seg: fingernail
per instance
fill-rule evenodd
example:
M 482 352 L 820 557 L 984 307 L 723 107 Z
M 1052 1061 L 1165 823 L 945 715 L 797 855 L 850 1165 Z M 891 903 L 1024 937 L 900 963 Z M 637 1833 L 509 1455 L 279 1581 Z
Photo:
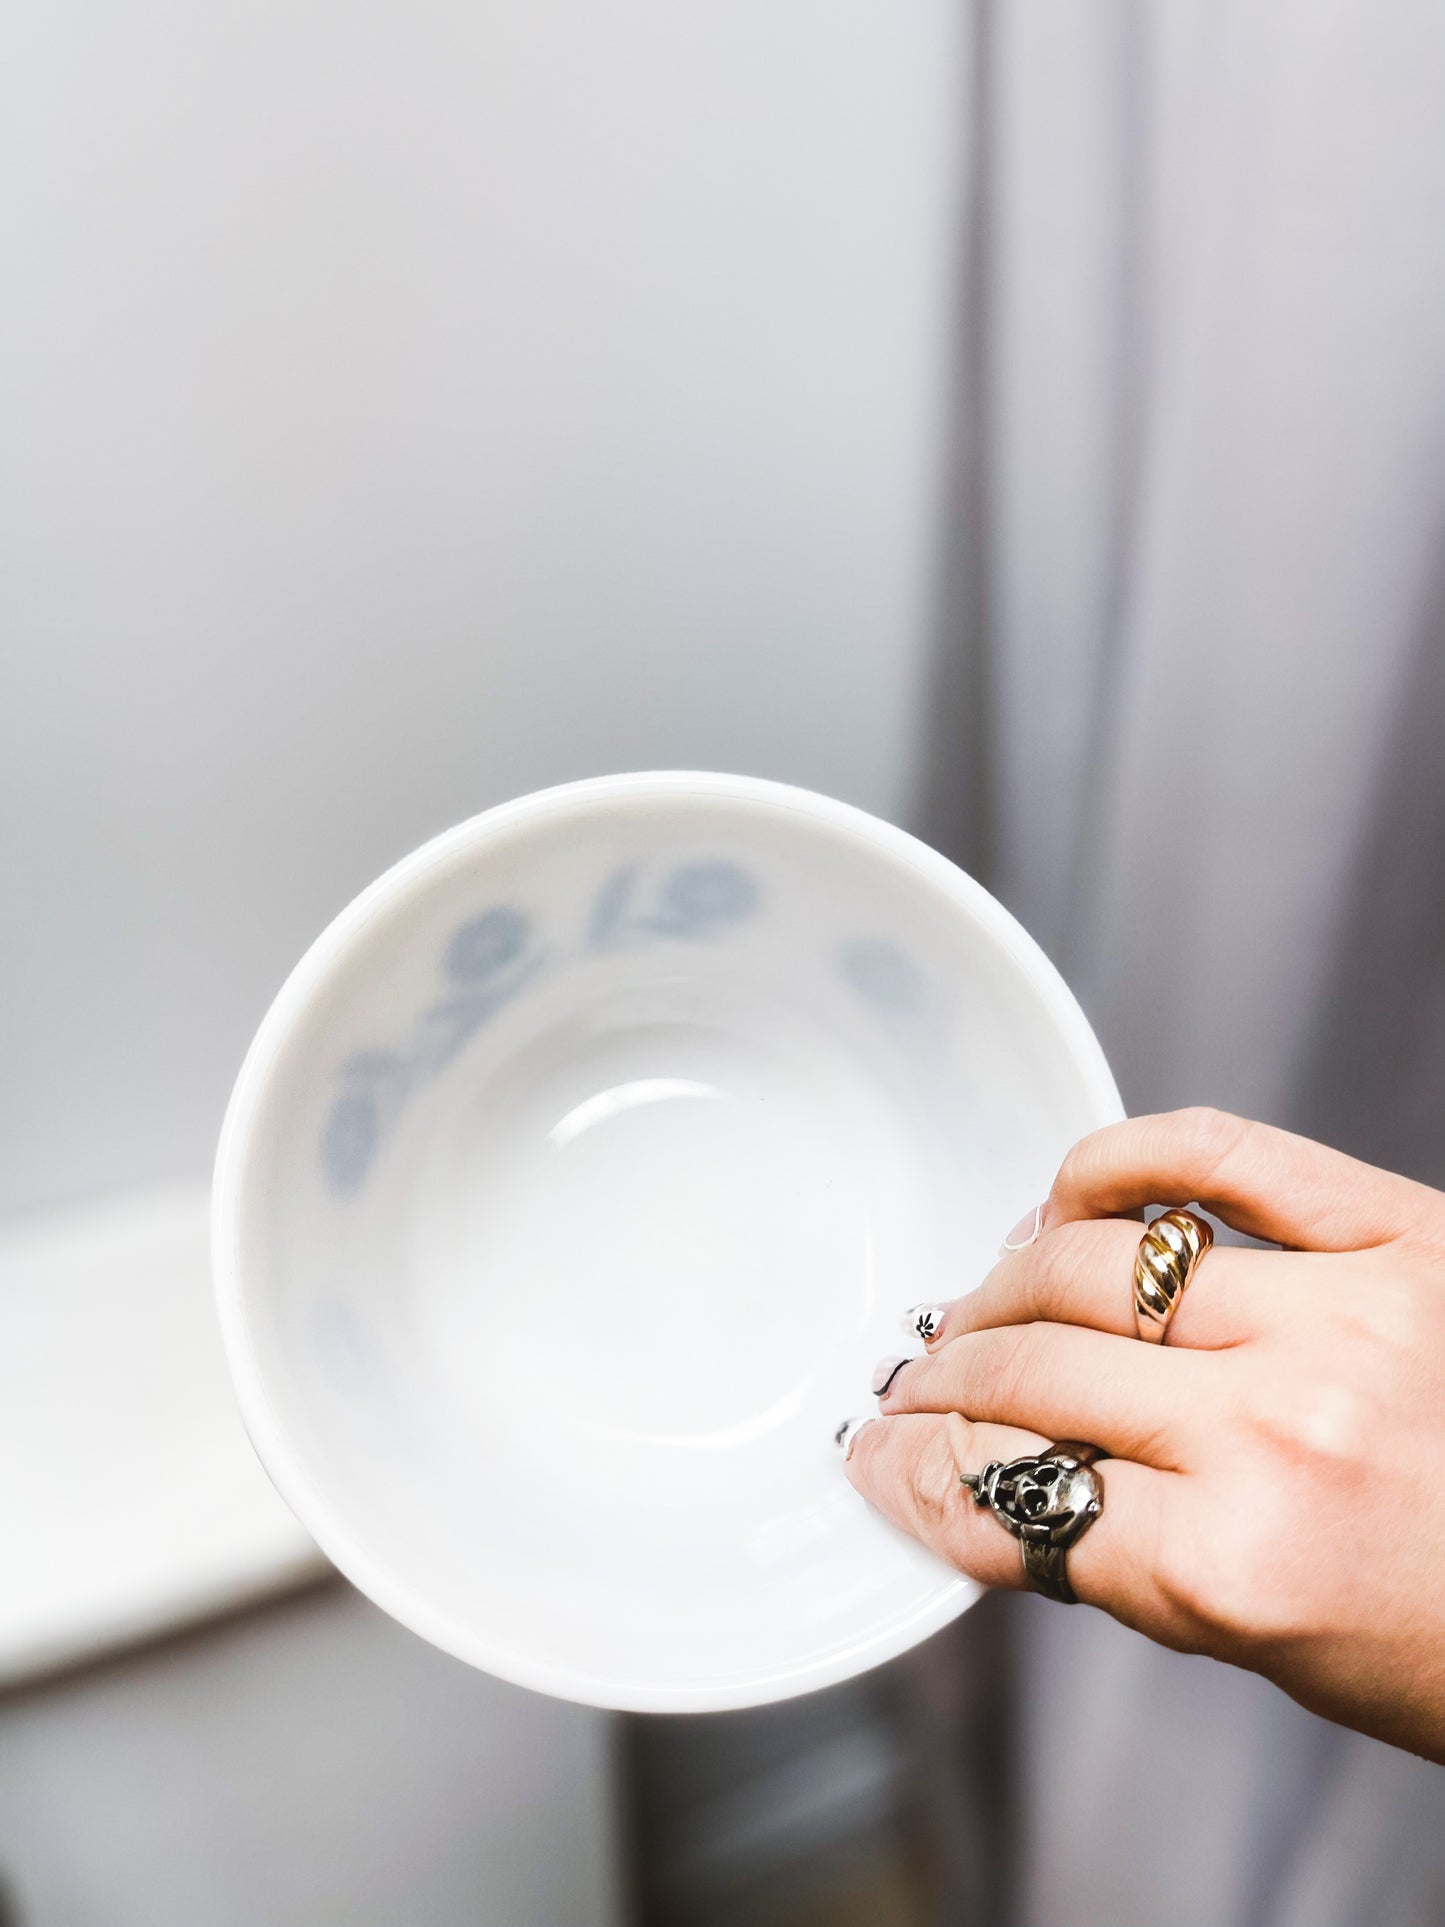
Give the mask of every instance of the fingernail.
M 1034 1207 L 1012 1230 L 999 1249 L 1001 1255 L 1024 1249 L 1036 1241 L 1041 1232 L 1044 1207 L 1042 1203 Z
M 903 1315 L 903 1329 L 910 1335 L 927 1343 L 937 1336 L 942 1326 L 946 1310 L 946 1306 L 935 1304 L 921 1304 L 912 1307 Z
M 886 1395 L 893 1381 L 904 1366 L 911 1361 L 906 1357 L 896 1357 L 890 1356 L 880 1360 L 874 1369 L 871 1381 L 871 1389 L 874 1395 L 880 1399 Z
M 847 1418 L 839 1427 L 835 1434 L 835 1443 L 842 1451 L 845 1463 L 850 1458 L 857 1436 L 865 1426 L 876 1421 L 870 1416 Z

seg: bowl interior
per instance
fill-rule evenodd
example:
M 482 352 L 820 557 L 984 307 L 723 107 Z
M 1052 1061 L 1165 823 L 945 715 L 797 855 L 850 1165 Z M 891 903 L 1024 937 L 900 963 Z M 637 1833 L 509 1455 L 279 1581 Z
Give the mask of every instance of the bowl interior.
M 232 1357 L 252 1434 L 282 1490 L 337 1564 L 384 1606 L 448 1649 L 518 1681 L 605 1704 L 665 1709 L 750 1703 L 828 1682 L 900 1650 L 967 1604 L 968 1585 L 870 1513 L 843 1480 L 831 1436 L 843 1416 L 870 1408 L 867 1375 L 879 1354 L 906 1349 L 898 1319 L 908 1304 L 958 1295 L 982 1278 L 1006 1229 L 1042 1192 L 1068 1143 L 1116 1112 L 1108 1073 L 1078 1010 L 1030 942 L 978 888 L 908 838 L 823 800 L 722 779 L 661 779 L 563 790 L 477 820 L 412 858 L 338 919 L 281 994 L 243 1074 L 221 1158 L 217 1264 Z

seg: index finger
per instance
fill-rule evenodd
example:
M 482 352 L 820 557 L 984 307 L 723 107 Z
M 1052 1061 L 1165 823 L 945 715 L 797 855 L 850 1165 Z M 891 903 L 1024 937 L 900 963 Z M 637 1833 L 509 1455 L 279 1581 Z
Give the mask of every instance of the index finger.
M 1128 1119 L 1083 1138 L 1066 1156 L 1038 1219 L 1039 1230 L 1080 1219 L 1124 1216 L 1150 1204 L 1185 1205 L 1195 1201 L 1233 1227 L 1255 1237 L 1299 1249 L 1332 1250 L 1360 1249 L 1414 1234 L 1421 1224 L 1437 1223 L 1445 1237 L 1445 1198 L 1426 1186 L 1369 1165 L 1307 1138 L 1206 1107 Z

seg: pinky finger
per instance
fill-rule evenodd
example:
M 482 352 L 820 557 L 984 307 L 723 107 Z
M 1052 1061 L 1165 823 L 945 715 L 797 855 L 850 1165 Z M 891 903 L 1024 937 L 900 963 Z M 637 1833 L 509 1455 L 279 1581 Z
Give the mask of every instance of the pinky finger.
M 991 1459 L 1007 1460 L 1047 1450 L 1050 1441 L 1022 1429 L 964 1421 L 958 1414 L 920 1413 L 873 1419 L 849 1436 L 845 1472 L 855 1489 L 892 1521 L 967 1575 L 988 1586 L 1028 1590 L 1019 1543 L 961 1482 L 961 1473 L 981 1471 Z M 1104 1510 L 1069 1554 L 1069 1578 L 1079 1598 L 1174 1644 L 1173 1614 L 1154 1576 L 1154 1549 L 1159 1542 L 1159 1511 L 1179 1476 L 1108 1458 L 1096 1466 L 1104 1489 Z

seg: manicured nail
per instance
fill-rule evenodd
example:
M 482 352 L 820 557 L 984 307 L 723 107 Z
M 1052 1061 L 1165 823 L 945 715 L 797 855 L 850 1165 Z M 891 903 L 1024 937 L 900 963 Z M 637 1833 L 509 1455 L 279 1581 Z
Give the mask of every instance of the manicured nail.
M 920 1304 L 912 1307 L 903 1315 L 903 1329 L 910 1335 L 926 1343 L 931 1342 L 942 1328 L 946 1307 L 938 1304 Z
M 1012 1229 L 1000 1248 L 1000 1256 L 1026 1248 L 1036 1241 L 1041 1232 L 1044 1206 L 1041 1202 Z
M 894 1380 L 903 1367 L 911 1361 L 906 1357 L 889 1356 L 883 1359 L 875 1366 L 871 1380 L 871 1389 L 875 1396 L 881 1399 L 886 1396 Z
M 850 1458 L 857 1436 L 865 1426 L 876 1421 L 870 1416 L 848 1418 L 840 1425 L 835 1434 L 835 1443 L 842 1451 L 845 1462 Z

